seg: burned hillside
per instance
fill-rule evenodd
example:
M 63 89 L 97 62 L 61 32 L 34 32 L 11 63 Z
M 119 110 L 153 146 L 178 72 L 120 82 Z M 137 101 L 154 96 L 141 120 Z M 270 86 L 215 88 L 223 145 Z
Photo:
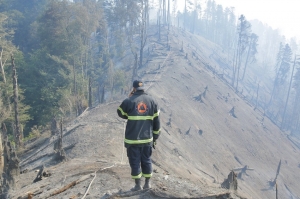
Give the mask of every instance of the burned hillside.
M 168 34 L 168 27 L 163 27 L 161 38 L 158 42 L 156 30 L 149 33 L 148 44 L 145 48 L 145 66 L 137 68 L 137 74 L 145 83 L 146 91 L 157 99 L 161 112 L 162 133 L 156 148 L 153 153 L 154 174 L 153 179 L 153 189 L 132 193 L 128 191 L 133 184 L 129 174 L 130 170 L 123 144 L 125 122 L 117 117 L 116 111 L 122 100 L 127 97 L 127 93 L 123 93 L 89 109 L 73 120 L 64 124 L 62 128 L 62 137 L 59 132 L 53 135 L 46 132 L 39 138 L 25 144 L 25 152 L 19 155 L 19 165 L 21 174 L 16 177 L 16 185 L 9 188 L 9 198 L 167 198 L 275 198 L 276 187 L 279 191 L 279 198 L 299 198 L 300 192 L 298 188 L 300 156 L 299 143 L 296 137 L 292 137 L 283 132 L 266 117 L 262 111 L 240 93 L 236 93 L 235 89 L 228 84 L 229 66 L 221 48 L 200 36 L 188 32 L 171 26 Z M 59 150 L 63 149 L 67 158 L 63 161 L 57 160 L 57 143 L 61 137 L 62 145 Z M 34 181 L 42 167 L 46 174 L 40 180 Z M 230 176 L 236 179 L 230 182 Z M 281 161 L 279 172 L 278 162 Z M 273 182 L 276 177 L 276 186 Z

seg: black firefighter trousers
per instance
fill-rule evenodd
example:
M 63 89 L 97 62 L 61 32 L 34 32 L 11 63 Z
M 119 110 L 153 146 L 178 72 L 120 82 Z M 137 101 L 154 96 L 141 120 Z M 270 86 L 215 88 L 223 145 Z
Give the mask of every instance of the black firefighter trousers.
M 132 145 L 127 148 L 127 155 L 131 169 L 131 173 L 132 179 L 139 179 L 143 176 L 147 178 L 150 178 L 152 175 L 152 163 L 151 159 L 152 151 L 152 146 L 132 146 Z

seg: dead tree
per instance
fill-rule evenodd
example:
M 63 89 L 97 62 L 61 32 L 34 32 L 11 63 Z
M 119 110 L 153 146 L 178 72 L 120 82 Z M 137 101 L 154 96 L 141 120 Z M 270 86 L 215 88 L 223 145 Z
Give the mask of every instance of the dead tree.
M 17 81 L 16 68 L 14 63 L 14 59 L 13 56 L 11 56 L 12 66 L 13 75 L 12 73 L 13 83 L 14 103 L 15 121 L 15 136 L 14 134 L 16 146 L 19 147 L 21 146 L 21 141 L 22 137 L 20 131 L 19 117 L 18 104 L 18 88 Z
M 67 159 L 66 153 L 65 152 L 63 148 L 62 140 L 63 136 L 62 124 L 62 120 L 61 119 L 60 126 L 60 134 L 57 141 L 54 145 L 55 156 L 55 160 L 62 161 L 66 161 Z
M 0 54 L 0 61 L 1 71 L 3 79 L 4 84 L 6 84 L 6 78 L 4 69 L 5 63 L 6 65 L 7 57 L 6 59 L 2 59 L 4 58 L 3 53 L 3 49 L 2 47 Z
M 140 31 L 140 44 L 139 61 L 139 68 L 141 68 L 143 64 L 143 56 L 144 48 L 146 44 L 147 40 L 147 25 L 148 27 L 147 20 L 147 14 L 149 10 L 149 8 L 148 1 L 141 1 L 142 3 L 142 14 L 141 12 L 142 17 L 139 25 Z
M 4 170 L 4 162 L 5 160 L 4 155 L 4 146 L 3 144 L 6 140 L 7 142 L 7 131 L 5 123 L 3 123 L 1 124 L 0 139 L 0 176 L 1 176 Z
M 276 182 L 276 199 L 278 199 L 278 187 Z
M 2 175 L 2 179 L 3 181 L 1 187 L 0 194 L 1 198 L 5 192 L 6 193 L 9 189 L 13 189 L 17 187 L 16 181 L 20 174 L 20 170 L 19 165 L 20 161 L 17 156 L 16 153 L 12 147 L 10 142 L 8 141 L 4 141 L 4 148 L 3 152 L 4 156 L 4 171 Z
M 4 163 L 3 160 L 3 153 L 2 138 L 2 134 L 0 130 L 0 177 L 3 171 L 4 164 L 2 163 Z
M 103 85 L 102 90 L 101 96 L 100 103 L 104 103 L 105 99 L 105 85 Z
M 273 188 L 277 183 L 277 178 L 280 172 L 281 164 L 281 159 L 280 162 L 279 162 L 277 170 L 276 175 L 274 179 L 275 180 L 270 180 L 268 181 L 269 183 L 270 188 Z
M 51 124 L 51 135 L 54 136 L 52 135 L 57 135 L 59 132 L 58 125 L 57 127 L 57 122 L 55 118 L 53 118 Z
M 237 168 L 233 169 L 233 171 L 240 171 L 237 176 L 239 179 L 242 179 L 242 175 L 244 174 L 248 176 L 247 172 L 245 171 L 250 170 L 255 170 L 251 168 L 247 165 L 243 166 L 245 167 Z
M 258 83 L 257 90 L 256 102 L 254 110 L 256 110 L 256 109 L 258 106 L 258 101 L 259 87 L 260 87 Z
M 92 88 L 91 81 L 91 77 L 89 77 L 88 88 L 89 88 L 88 91 L 88 97 L 89 95 L 88 102 L 89 108 L 92 108 Z

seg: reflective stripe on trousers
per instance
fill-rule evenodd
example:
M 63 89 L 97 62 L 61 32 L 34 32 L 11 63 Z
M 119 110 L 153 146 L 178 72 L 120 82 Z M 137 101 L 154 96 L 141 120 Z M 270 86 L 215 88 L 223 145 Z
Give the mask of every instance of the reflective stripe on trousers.
M 151 177 L 152 175 L 152 163 L 151 159 L 152 151 L 152 147 L 150 146 L 145 146 L 139 147 L 135 146 L 131 146 L 127 148 L 127 155 L 131 169 L 131 175 L 133 179 L 137 179 L 141 178 L 141 176 L 147 177 Z

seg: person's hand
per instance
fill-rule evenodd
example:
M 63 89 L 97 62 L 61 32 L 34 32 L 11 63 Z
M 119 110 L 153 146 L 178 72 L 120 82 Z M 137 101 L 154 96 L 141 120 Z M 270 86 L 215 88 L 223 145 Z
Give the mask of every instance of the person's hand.
M 157 143 L 156 144 L 156 139 L 153 139 L 153 147 L 155 150 L 155 147 Z

